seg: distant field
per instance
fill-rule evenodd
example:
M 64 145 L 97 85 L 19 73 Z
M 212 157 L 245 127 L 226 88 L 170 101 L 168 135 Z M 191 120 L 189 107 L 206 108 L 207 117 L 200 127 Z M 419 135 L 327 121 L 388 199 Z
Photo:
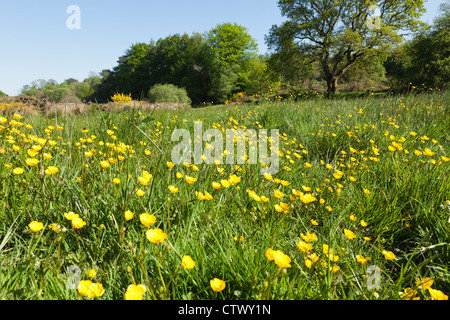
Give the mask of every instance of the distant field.
M 9 299 L 182 299 L 446 299 L 450 291 L 449 249 L 450 239 L 450 118 L 449 105 L 450 91 L 419 95 L 368 97 L 328 100 L 320 98 L 294 102 L 268 101 L 257 104 L 224 105 L 193 109 L 151 111 L 127 107 L 110 111 L 92 108 L 80 113 L 19 114 L 12 108 L 0 112 L 0 299 Z M 260 174 L 261 164 L 242 163 L 186 164 L 172 165 L 171 153 L 176 143 L 170 140 L 175 129 L 187 129 L 195 142 L 194 121 L 201 121 L 204 129 L 280 130 L 279 171 L 271 176 Z M 203 152 L 210 150 L 203 141 Z

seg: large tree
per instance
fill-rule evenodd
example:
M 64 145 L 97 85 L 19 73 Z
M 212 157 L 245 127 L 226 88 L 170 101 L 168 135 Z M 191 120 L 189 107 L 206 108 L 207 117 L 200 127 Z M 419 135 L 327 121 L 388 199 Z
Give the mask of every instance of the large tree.
M 278 4 L 282 15 L 288 19 L 279 26 L 273 26 L 266 38 L 267 45 L 276 53 L 282 51 L 285 44 L 293 41 L 298 52 L 307 57 L 308 62 L 318 61 L 327 85 L 327 94 L 331 95 L 337 92 L 339 79 L 358 62 L 370 63 L 372 57 L 387 57 L 392 48 L 403 40 L 403 36 L 415 30 L 420 23 L 418 19 L 425 10 L 423 6 L 423 0 L 384 0 L 380 1 L 360 0 L 279 0 Z
M 219 66 L 224 74 L 228 73 L 231 75 L 236 74 L 237 78 L 234 82 L 236 89 L 243 90 L 249 81 L 248 77 L 251 69 L 251 60 L 257 57 L 257 43 L 248 32 L 247 28 L 244 27 L 235 23 L 224 23 L 219 25 L 218 25 L 206 33 L 206 40 L 210 48 L 210 51 L 213 56 L 218 59 Z

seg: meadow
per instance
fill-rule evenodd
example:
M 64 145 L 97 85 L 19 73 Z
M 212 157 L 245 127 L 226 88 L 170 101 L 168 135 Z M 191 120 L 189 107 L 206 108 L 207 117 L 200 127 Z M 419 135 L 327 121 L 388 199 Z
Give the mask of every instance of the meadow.
M 449 91 L 432 93 L 336 99 L 267 100 L 252 104 L 230 104 L 192 109 L 152 110 L 128 107 L 107 111 L 93 107 L 81 114 L 58 111 L 45 115 L 9 107 L 0 111 L 0 298 L 26 300 L 129 299 L 198 300 L 202 299 L 277 300 L 354 300 L 447 299 L 450 291 L 449 249 L 450 239 L 450 133 Z M 202 121 L 204 129 L 279 129 L 280 171 L 272 175 L 260 175 L 261 165 L 248 163 L 174 164 L 170 154 L 175 145 L 170 136 L 177 127 L 194 133 L 194 121 Z

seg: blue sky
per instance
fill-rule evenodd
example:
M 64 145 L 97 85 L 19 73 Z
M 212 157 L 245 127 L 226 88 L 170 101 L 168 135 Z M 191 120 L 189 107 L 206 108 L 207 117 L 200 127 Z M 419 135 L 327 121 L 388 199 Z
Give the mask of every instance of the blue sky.
M 247 28 L 251 36 L 257 41 L 260 52 L 264 53 L 267 49 L 264 43 L 264 38 L 273 24 L 280 24 L 283 20 L 275 0 L 169 0 L 161 1 L 149 0 L 145 1 L 131 0 L 126 1 L 106 0 L 16 0 L 0 2 L 0 90 L 9 95 L 17 95 L 22 87 L 37 79 L 54 79 L 59 83 L 70 77 L 83 81 L 91 72 L 100 72 L 104 69 L 111 69 L 117 64 L 117 60 L 133 43 L 142 42 L 148 43 L 152 39 L 157 40 L 173 34 L 180 33 L 206 32 L 221 23 L 234 22 Z M 70 16 L 66 9 L 71 5 L 77 5 L 80 9 L 80 29 L 69 30 L 66 23 Z M 446 0 L 429 0 L 426 2 L 427 12 L 421 20 L 431 23 L 438 11 L 439 5 Z

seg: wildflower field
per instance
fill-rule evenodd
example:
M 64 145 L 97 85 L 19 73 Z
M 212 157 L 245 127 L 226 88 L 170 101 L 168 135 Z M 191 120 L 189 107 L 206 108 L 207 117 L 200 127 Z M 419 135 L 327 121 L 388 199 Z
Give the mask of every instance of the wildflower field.
M 0 111 L 0 299 L 99 299 L 112 300 L 135 299 L 192 300 L 203 299 L 277 300 L 330 299 L 409 299 L 434 300 L 447 299 L 450 291 L 449 249 L 450 237 L 450 133 L 449 91 L 424 94 L 332 100 L 319 98 L 294 101 L 265 101 L 258 104 L 215 106 L 193 109 L 152 111 L 126 107 L 112 111 L 91 110 L 84 114 L 66 114 L 62 111 L 44 116 L 7 108 Z M 261 175 L 261 164 L 216 162 L 212 164 L 172 163 L 171 152 L 177 143 L 170 140 L 176 128 L 188 129 L 194 139 L 194 121 L 202 121 L 204 129 L 279 129 L 279 168 L 275 175 Z M 205 152 L 210 147 L 203 142 Z

